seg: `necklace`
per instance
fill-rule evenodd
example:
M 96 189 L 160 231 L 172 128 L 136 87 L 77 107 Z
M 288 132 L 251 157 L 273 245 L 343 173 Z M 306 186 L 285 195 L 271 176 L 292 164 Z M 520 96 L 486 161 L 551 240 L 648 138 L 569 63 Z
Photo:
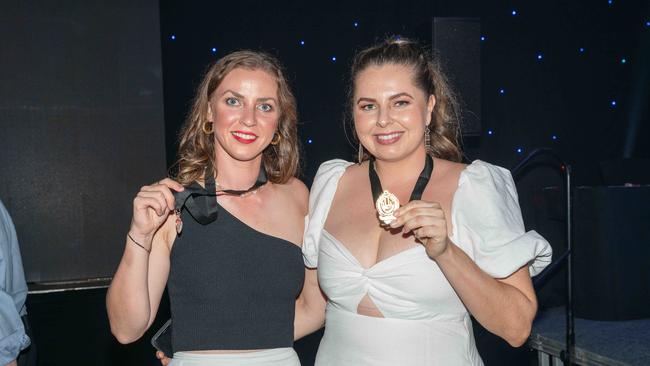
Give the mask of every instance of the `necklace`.
M 369 176 L 372 193 L 379 220 L 386 226 L 396 219 L 394 215 L 395 211 L 400 207 L 399 199 L 392 193 L 387 190 L 382 190 L 381 182 L 376 172 L 374 165 L 374 159 L 371 158 L 369 162 Z M 430 179 L 434 164 L 432 158 L 427 153 L 424 167 L 417 180 L 408 202 L 415 200 L 420 200 L 423 192 Z
M 246 190 L 234 190 L 224 189 L 220 184 L 220 183 L 215 180 L 216 191 L 217 195 L 223 194 L 228 195 L 237 196 L 243 198 L 256 194 L 260 189 L 266 185 L 264 183 L 259 186 L 255 185 L 250 188 Z

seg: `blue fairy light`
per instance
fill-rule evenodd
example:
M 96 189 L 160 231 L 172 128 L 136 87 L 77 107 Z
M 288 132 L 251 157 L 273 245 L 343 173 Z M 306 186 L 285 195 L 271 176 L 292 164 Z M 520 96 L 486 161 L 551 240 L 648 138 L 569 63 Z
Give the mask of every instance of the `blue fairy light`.
M 516 16 L 518 14 L 516 10 L 514 8 L 511 12 L 511 13 L 512 16 Z
M 176 38 L 176 37 L 173 33 L 170 37 L 171 40 L 175 40 Z

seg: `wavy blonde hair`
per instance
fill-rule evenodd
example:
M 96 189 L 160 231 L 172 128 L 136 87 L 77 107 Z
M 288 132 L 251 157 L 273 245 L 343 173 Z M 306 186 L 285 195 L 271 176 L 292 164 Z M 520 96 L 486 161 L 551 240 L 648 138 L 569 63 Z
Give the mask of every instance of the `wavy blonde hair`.
M 203 127 L 207 120 L 207 114 L 209 101 L 212 95 L 229 72 L 237 68 L 241 68 L 249 70 L 262 70 L 273 76 L 277 82 L 279 105 L 279 118 L 277 132 L 280 136 L 280 142 L 276 145 L 269 145 L 263 152 L 262 163 L 269 180 L 274 183 L 284 184 L 298 174 L 300 149 L 297 133 L 297 108 L 295 98 L 290 88 L 282 67 L 277 59 L 267 53 L 256 51 L 244 50 L 231 53 L 223 57 L 210 66 L 203 78 L 196 92 L 191 109 L 181 129 L 178 153 L 178 159 L 170 170 L 170 175 L 182 184 L 187 185 L 195 181 L 202 181 L 207 165 L 212 166 L 216 175 L 214 136 L 203 132 Z
M 462 154 L 460 148 L 460 129 L 459 108 L 455 95 L 451 89 L 446 77 L 442 71 L 439 64 L 425 48 L 416 42 L 405 38 L 392 37 L 356 53 L 352 63 L 348 93 L 348 121 L 353 121 L 352 114 L 355 85 L 358 75 L 368 67 L 389 64 L 403 65 L 412 68 L 414 84 L 427 95 L 434 95 L 436 101 L 429 126 L 431 141 L 431 148 L 429 153 L 435 157 L 458 162 L 462 161 Z M 359 162 L 369 159 L 369 155 L 365 151 L 361 157 Z M 351 128 L 356 143 L 359 143 L 355 130 L 352 125 Z

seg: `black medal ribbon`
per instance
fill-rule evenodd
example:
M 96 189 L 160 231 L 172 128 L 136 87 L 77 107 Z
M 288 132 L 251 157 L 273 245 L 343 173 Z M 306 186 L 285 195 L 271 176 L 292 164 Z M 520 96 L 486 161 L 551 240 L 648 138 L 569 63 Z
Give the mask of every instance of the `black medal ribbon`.
M 218 215 L 217 195 L 225 194 L 228 195 L 242 195 L 248 193 L 257 189 L 268 182 L 268 179 L 264 167 L 260 165 L 260 171 L 257 180 L 253 186 L 245 190 L 216 190 L 216 183 L 213 174 L 213 170 L 211 166 L 207 166 L 204 177 L 205 187 L 201 187 L 196 181 L 186 187 L 184 191 L 180 192 L 173 192 L 175 199 L 175 208 L 177 212 L 181 212 L 185 208 L 196 221 L 202 225 L 206 225 L 216 220 Z
M 417 180 L 409 199 L 409 202 L 415 200 L 420 200 L 424 190 L 431 177 L 434 165 L 432 157 L 430 155 L 426 154 L 425 164 Z M 380 180 L 376 172 L 374 165 L 374 158 L 369 159 L 369 177 L 373 198 L 373 202 L 376 202 L 379 197 L 383 192 Z

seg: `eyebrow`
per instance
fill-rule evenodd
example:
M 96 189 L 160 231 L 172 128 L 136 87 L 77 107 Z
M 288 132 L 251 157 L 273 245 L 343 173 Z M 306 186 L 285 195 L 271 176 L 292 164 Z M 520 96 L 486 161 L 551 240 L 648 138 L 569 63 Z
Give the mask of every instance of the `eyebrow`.
M 264 102 L 271 101 L 277 104 L 276 100 L 274 98 L 270 97 L 265 97 L 267 98 L 258 98 L 257 101 L 260 102 Z
M 392 96 L 388 99 L 392 100 L 403 96 L 406 96 L 412 99 L 414 99 L 411 95 L 405 92 L 403 92 Z
M 375 100 L 371 98 L 367 98 L 363 97 L 357 100 L 357 104 L 361 103 L 362 102 L 375 102 Z
M 227 90 L 222 93 L 222 96 L 228 93 L 230 93 L 234 95 L 236 97 L 241 99 L 245 99 L 246 98 L 242 95 L 234 91 L 230 90 Z M 271 101 L 277 104 L 276 100 L 274 98 L 270 97 L 262 97 L 264 98 L 259 98 L 258 97 L 257 102 L 264 102 Z
M 390 100 L 396 99 L 401 97 L 406 96 L 412 99 L 414 99 L 411 95 L 405 92 L 403 92 L 391 96 L 389 99 Z M 361 103 L 362 102 L 375 102 L 375 99 L 371 98 L 363 97 L 357 100 L 357 104 Z
M 238 93 L 231 90 L 225 90 L 222 94 L 222 96 L 228 93 L 230 93 L 234 95 L 235 97 L 242 98 L 243 100 L 244 96 Z

